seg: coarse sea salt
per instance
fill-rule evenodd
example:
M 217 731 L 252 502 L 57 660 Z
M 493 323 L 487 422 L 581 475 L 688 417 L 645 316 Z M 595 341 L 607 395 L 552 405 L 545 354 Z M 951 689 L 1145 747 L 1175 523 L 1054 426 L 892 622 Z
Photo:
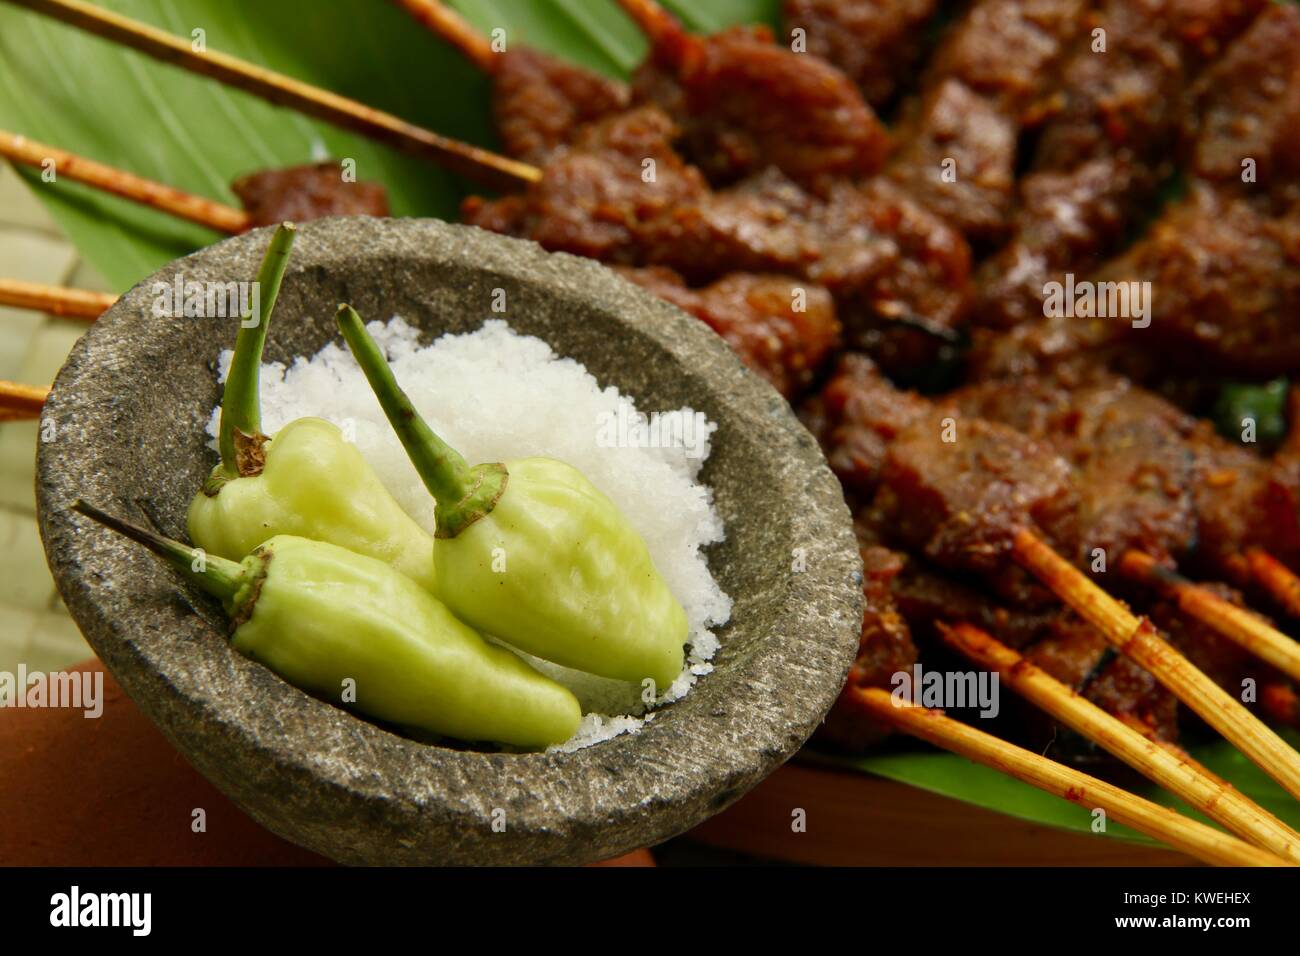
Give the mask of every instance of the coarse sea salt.
M 373 320 L 366 327 L 385 353 L 400 384 L 435 431 L 471 463 L 543 456 L 563 460 L 581 471 L 616 504 L 646 542 L 656 567 L 686 612 L 690 626 L 685 667 L 672 686 L 649 706 L 642 701 L 640 686 L 593 676 L 523 655 L 534 666 L 571 688 L 585 713 L 575 737 L 553 749 L 570 752 L 625 733 L 635 733 L 655 717 L 653 709 L 686 696 L 698 678 L 708 673 L 719 642 L 711 629 L 728 622 L 732 603 L 712 576 L 701 549 L 725 537 L 709 488 L 697 480 L 716 424 L 705 421 L 702 430 L 661 430 L 654 448 L 637 441 L 609 442 L 609 422 L 637 420 L 636 405 L 612 386 L 603 387 L 578 361 L 558 356 L 544 340 L 515 333 L 503 320 L 490 320 L 474 333 L 443 336 L 427 347 L 420 344 L 418 331 L 398 316 L 385 323 Z M 351 438 L 401 506 L 428 531 L 434 528 L 434 504 L 386 419 L 360 369 L 345 346 L 332 342 L 311 358 L 298 357 L 289 368 L 275 362 L 261 367 L 262 429 L 271 435 L 298 417 L 320 417 L 335 423 Z M 224 384 L 233 353 L 226 349 L 218 359 L 219 378 Z M 680 421 L 699 421 L 693 409 L 673 410 Z M 214 409 L 207 432 L 216 438 L 220 408 Z

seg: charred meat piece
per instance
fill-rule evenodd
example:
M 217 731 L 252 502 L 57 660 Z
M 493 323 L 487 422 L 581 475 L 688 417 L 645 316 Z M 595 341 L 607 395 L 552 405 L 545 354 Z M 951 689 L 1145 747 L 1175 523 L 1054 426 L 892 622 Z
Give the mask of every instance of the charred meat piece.
M 1105 0 L 1062 68 L 1059 110 L 1043 130 L 1034 160 L 1038 168 L 1063 169 L 1088 160 L 1127 151 L 1134 163 L 1158 166 L 1168 155 L 1170 141 L 1186 108 L 1190 80 L 1268 6 L 1268 0 Z
M 912 72 L 924 53 L 926 27 L 939 5 L 938 0 L 784 0 L 782 19 L 789 30 L 802 29 L 806 37 L 806 52 L 822 58 L 838 67 L 855 82 L 869 104 L 878 109 L 893 99 L 901 81 Z
M 681 31 L 656 49 L 634 79 L 634 97 L 638 103 L 656 103 L 668 110 L 682 130 L 681 149 L 716 184 L 728 184 L 772 164 L 799 182 L 810 183 L 821 177 L 864 177 L 881 169 L 888 149 L 888 134 L 850 78 L 817 56 L 798 54 L 775 42 L 766 28 L 737 27 L 703 38 Z
M 1300 560 L 1300 479 L 1289 461 L 1265 459 L 1218 435 L 1208 423 L 1195 419 L 1160 396 L 1113 375 L 1097 373 L 1082 381 L 1034 376 L 1017 378 L 1013 390 L 1006 382 L 988 381 L 963 388 L 946 399 L 962 414 L 998 421 L 1053 446 L 1076 469 L 1080 502 L 1079 564 L 1089 566 L 1092 548 L 1104 548 L 1109 568 L 1126 550 L 1135 548 L 1215 578 L 1244 579 L 1239 556 L 1253 543 L 1285 561 Z
M 713 195 L 692 208 L 680 208 L 644 230 L 647 258 L 699 280 L 734 269 L 795 274 L 827 288 L 835 298 L 847 341 L 889 363 L 891 372 L 930 363 L 964 318 L 969 296 L 970 250 L 960 235 L 890 182 L 878 178 L 860 187 L 843 180 L 831 183 L 824 198 L 812 194 L 773 169 Z
M 1184 438 L 1184 416 L 1155 395 L 1129 387 L 1122 379 L 1072 392 L 1072 408 L 1060 422 L 1058 445 L 1077 469 L 1080 504 L 1080 565 L 1089 566 L 1095 549 L 1101 549 L 1109 567 L 1130 549 L 1141 549 L 1166 562 L 1189 552 L 1196 542 L 1197 526 L 1194 497 L 1196 461 Z
M 810 278 L 823 284 L 836 296 L 848 340 L 874 355 L 891 374 L 910 379 L 914 372 L 944 359 L 964 322 L 970 298 L 970 248 L 960 234 L 890 181 L 878 178 L 859 188 L 837 183 L 827 204 L 832 216 L 852 217 L 856 225 L 847 231 L 873 235 L 890 253 L 891 267 L 874 275 L 869 263 L 863 271 L 862 250 L 832 223 L 827 226 L 826 252 L 821 261 L 807 271 Z
M 1094 549 L 1102 548 L 1109 568 L 1129 549 L 1140 549 L 1168 563 L 1190 552 L 1197 540 L 1196 485 L 1199 475 L 1199 460 L 1189 440 L 1195 421 L 1159 396 L 1136 387 L 1125 379 L 1112 376 L 1070 388 L 1059 380 L 1032 378 L 1018 381 L 1013 392 L 1003 383 L 982 383 L 963 389 L 949 398 L 964 414 L 1001 422 L 1050 445 L 1076 469 L 1079 500 L 1079 565 L 1089 567 Z
M 1224 187 L 1241 188 L 1244 160 L 1256 163 L 1256 182 L 1275 193 L 1293 184 L 1300 171 L 1300 6 L 1276 4 L 1256 18 L 1253 25 L 1230 46 L 1222 58 L 1205 72 L 1194 85 L 1186 130 L 1187 139 L 1194 144 L 1191 157 L 1192 172 Z
M 902 145 L 891 160 L 888 175 L 975 244 L 988 247 L 1006 238 L 1013 192 L 1018 130 L 1015 120 L 987 97 L 981 96 L 957 80 L 949 78 L 922 99 L 915 115 L 905 120 L 899 139 Z
M 231 188 L 253 219 L 252 228 L 288 221 L 301 222 L 327 217 L 356 215 L 386 217 L 390 214 L 386 190 L 381 186 L 371 182 L 344 181 L 338 163 L 324 162 L 317 164 L 265 170 L 243 176 L 234 181 Z
M 1067 269 L 1084 278 L 1092 273 L 1108 253 L 1119 246 L 1141 203 L 1149 198 L 1156 184 L 1146 168 L 1129 163 L 1123 155 L 1093 159 L 1063 171 L 1043 170 L 1027 174 L 1020 180 L 1020 206 L 1012 220 L 1012 240 L 982 265 L 976 276 L 977 293 L 972 317 L 983 326 L 1006 330 L 1043 317 L 1046 285 Z
M 1199 423 L 1190 441 L 1197 458 L 1198 473 L 1195 488 L 1198 529 L 1197 547 L 1186 563 L 1190 572 L 1244 583 L 1249 577 L 1241 567 L 1241 556 L 1248 547 L 1258 547 L 1294 567 L 1300 560 L 1300 492 L 1295 473 L 1286 460 L 1266 460 L 1219 436 L 1207 423 Z
M 1300 215 L 1271 216 L 1250 202 L 1201 186 L 1161 216 L 1142 240 L 1102 271 L 1101 280 L 1147 281 L 1152 284 L 1150 328 L 1132 329 L 1132 340 L 1197 363 L 1213 362 L 1218 369 L 1259 377 L 1292 372 L 1300 362 Z
M 840 329 L 831 295 L 823 288 L 778 275 L 735 273 L 699 289 L 690 289 L 679 275 L 663 267 L 643 269 L 620 268 L 621 274 L 661 298 L 704 321 L 734 349 L 745 364 L 768 380 L 785 398 L 793 398 L 807 387 L 822 364 L 838 344 Z
M 1065 555 L 1077 553 L 1079 501 L 1071 466 L 1050 448 L 1006 426 L 974 418 L 955 420 L 940 410 L 911 425 L 892 442 L 887 451 L 875 503 L 897 540 L 945 569 L 979 575 L 1002 597 L 1024 607 L 1051 601 L 1051 597 L 1012 562 L 1011 555 L 1014 534 L 1022 528 L 1034 531 Z
M 1023 111 L 1028 110 L 1050 81 L 1055 64 L 1082 26 L 1082 16 L 1089 5 L 1087 0 L 978 0 L 941 42 L 927 70 L 927 86 L 951 78 L 992 101 L 1003 114 L 1020 119 Z
M 843 180 L 830 183 L 827 197 L 818 197 L 773 168 L 726 192 L 711 193 L 696 169 L 685 164 L 669 145 L 673 124 L 663 112 L 647 106 L 587 127 L 570 146 L 559 149 L 542 179 L 521 195 L 492 200 L 470 197 L 461 207 L 466 223 L 536 241 L 549 249 L 583 255 L 616 265 L 668 267 L 698 286 L 736 272 L 779 273 L 799 277 L 829 290 L 850 339 L 896 359 L 897 365 L 923 366 L 950 344 L 969 300 L 969 249 L 960 235 L 906 196 L 899 188 L 879 178 L 860 187 Z M 653 160 L 654 177 L 643 177 L 647 159 Z
M 493 78 L 493 115 L 504 149 L 509 155 L 534 164 L 545 163 L 558 147 L 571 141 L 579 128 L 626 108 L 630 99 L 629 91 L 623 85 L 584 68 L 573 66 L 540 51 L 521 45 L 514 45 L 500 55 Z
M 564 251 L 615 264 L 640 265 L 644 258 L 638 236 L 645 225 L 682 206 L 696 204 L 708 194 L 707 186 L 697 169 L 685 164 L 670 145 L 675 129 L 669 117 L 656 107 L 644 107 L 615 115 L 579 131 L 573 143 L 557 150 L 542 179 L 529 187 L 525 193 L 494 200 L 470 197 L 462 204 L 462 217 L 467 223 L 511 235 L 532 239 L 553 251 Z M 647 170 L 653 168 L 653 181 L 647 181 Z
M 1183 0 L 1106 0 L 1062 69 L 1059 110 L 1043 129 L 1034 161 L 1039 169 L 1067 169 L 1091 159 L 1113 156 L 1120 149 L 1128 150 L 1134 161 L 1157 162 L 1178 122 L 1190 68 L 1176 13 Z
M 1008 234 L 1020 130 L 1036 121 L 1031 106 L 1050 84 L 1055 65 L 1082 24 L 1083 0 L 984 0 L 975 4 L 941 43 L 919 99 L 906 111 L 897 138 L 901 144 L 889 163 L 889 175 L 910 190 L 914 197 L 954 226 L 977 247 L 986 248 L 1002 243 Z
M 974 319 L 1003 329 L 1042 315 L 1043 286 L 1066 271 L 1085 275 L 1120 248 L 1124 239 L 1171 170 L 1169 143 L 1176 138 L 1190 81 L 1205 59 L 1246 25 L 1263 0 L 1208 4 L 1195 0 L 1107 0 L 1062 67 L 1061 86 L 1052 116 L 1041 130 L 1031 170 L 1020 183 L 1021 207 L 1015 218 L 1012 243 L 982 269 Z
M 1103 373 L 1113 365 L 1146 365 L 1151 356 L 1131 346 L 1120 323 L 1112 319 L 1071 317 L 1061 314 L 1024 322 L 1004 331 L 976 326 L 971 332 L 971 345 L 966 357 L 967 381 L 995 380 L 1005 382 L 1035 375 L 1061 376 L 1071 380 L 1083 381 Z M 1125 374 L 1134 374 L 1126 367 Z
M 883 377 L 876 365 L 864 355 L 849 353 L 842 356 L 833 374 L 821 391 L 807 402 L 801 410 L 801 418 L 819 440 L 834 471 L 851 500 L 866 501 L 874 494 L 889 445 L 898 435 L 932 410 L 930 403 L 916 393 L 899 390 Z

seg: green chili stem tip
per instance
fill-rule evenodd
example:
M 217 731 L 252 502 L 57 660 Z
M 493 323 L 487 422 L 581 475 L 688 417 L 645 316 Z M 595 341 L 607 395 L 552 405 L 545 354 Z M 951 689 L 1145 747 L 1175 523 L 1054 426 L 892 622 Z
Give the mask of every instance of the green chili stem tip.
M 366 330 L 360 317 L 350 305 L 340 304 L 336 319 L 349 348 L 363 371 L 385 414 L 421 478 L 436 501 L 437 538 L 454 537 L 475 521 L 489 513 L 504 492 L 508 476 L 504 465 L 497 463 L 469 466 L 463 457 L 437 436 L 419 414 L 408 396 L 399 386 L 380 348 Z
M 72 505 L 72 509 L 144 546 L 164 560 L 189 581 L 225 602 L 231 602 L 244 582 L 245 572 L 240 563 L 205 553 L 201 554 L 201 563 L 196 561 L 196 549 L 127 522 L 100 509 L 81 499 L 77 499 Z M 195 569 L 197 562 L 202 570 Z
M 252 326 L 242 324 L 237 334 L 234 355 L 224 390 L 218 440 L 222 466 L 232 477 L 256 475 L 261 471 L 260 367 L 268 328 L 296 234 L 296 225 L 286 221 L 277 228 L 269 243 L 257 277 L 259 300 L 257 320 Z M 242 446 L 250 438 L 257 446 L 252 455 L 241 454 Z

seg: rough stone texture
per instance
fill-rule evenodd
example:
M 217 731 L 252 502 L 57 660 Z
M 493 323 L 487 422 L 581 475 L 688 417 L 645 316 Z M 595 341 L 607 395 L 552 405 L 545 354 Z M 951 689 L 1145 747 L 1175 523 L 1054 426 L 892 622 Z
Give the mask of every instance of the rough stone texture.
M 649 407 L 695 406 L 721 424 L 703 477 L 713 488 L 729 537 L 709 553 L 710 566 L 736 603 L 711 675 L 641 732 L 566 755 L 467 752 L 413 742 L 300 692 L 228 648 L 213 606 L 135 546 L 76 516 L 66 507 L 77 495 L 180 537 L 187 503 L 214 461 L 202 427 L 218 396 L 213 361 L 235 339 L 234 319 L 157 318 L 151 314 L 154 281 L 252 279 L 270 233 L 264 230 L 231 239 L 178 261 L 131 290 L 77 345 L 58 377 L 43 416 L 56 422 L 57 439 L 39 445 L 38 502 L 44 544 L 62 596 L 96 651 L 133 698 L 201 772 L 273 832 L 342 862 L 359 864 L 584 863 L 665 840 L 727 806 L 795 752 L 820 721 L 841 687 L 857 644 L 861 612 L 860 567 L 846 506 L 813 440 L 773 390 L 745 369 L 706 327 L 586 260 L 544 253 L 534 245 L 436 221 L 350 219 L 314 222 L 301 229 L 269 336 L 267 358 L 283 361 L 316 351 L 335 336 L 335 303 L 349 300 L 366 316 L 402 315 L 430 334 L 474 329 L 488 316 L 491 289 L 505 288 L 512 327 L 540 337 Z M 791 573 L 794 549 L 806 549 L 806 572 Z M 506 832 L 491 830 L 492 809 L 506 810 Z

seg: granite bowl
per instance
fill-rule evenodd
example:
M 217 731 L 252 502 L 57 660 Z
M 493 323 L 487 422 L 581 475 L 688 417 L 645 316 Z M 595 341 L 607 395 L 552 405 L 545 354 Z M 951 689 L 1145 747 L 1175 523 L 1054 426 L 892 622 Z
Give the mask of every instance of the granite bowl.
M 794 753 L 821 721 L 841 688 L 856 648 L 861 617 L 860 563 L 847 509 L 814 440 L 772 389 L 740 364 L 721 340 L 700 323 L 588 260 L 545 253 L 535 245 L 437 221 L 351 218 L 316 221 L 301 228 L 269 335 L 266 358 L 285 362 L 336 339 L 335 305 L 348 300 L 365 316 L 403 315 L 427 335 L 473 330 L 488 316 L 492 289 L 506 289 L 510 325 L 583 362 L 594 375 L 654 409 L 692 405 L 720 424 L 702 479 L 713 488 L 728 536 L 707 555 L 712 570 L 736 603 L 711 674 L 642 731 L 571 753 L 514 754 L 460 750 L 412 741 L 301 692 L 228 648 L 219 615 L 140 549 L 68 510 L 76 496 L 183 538 L 186 504 L 214 462 L 203 427 L 219 395 L 214 358 L 234 341 L 235 320 L 154 316 L 155 283 L 248 280 L 254 276 L 270 233 L 260 229 L 175 261 L 131 290 L 82 337 L 57 377 L 44 413 L 36 482 L 42 536 L 59 591 L 93 648 L 142 710 L 204 775 L 265 827 L 296 843 L 348 864 L 578 864 L 606 858 L 680 834 L 731 803 Z

